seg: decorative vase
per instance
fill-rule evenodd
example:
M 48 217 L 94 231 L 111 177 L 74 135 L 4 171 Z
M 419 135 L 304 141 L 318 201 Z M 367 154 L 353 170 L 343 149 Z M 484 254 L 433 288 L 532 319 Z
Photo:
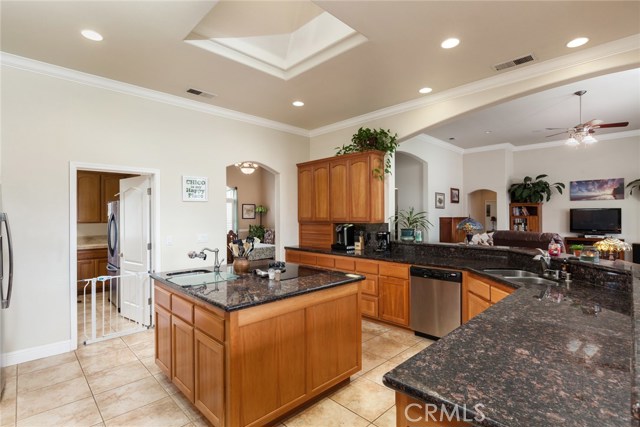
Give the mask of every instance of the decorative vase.
M 467 235 L 466 233 L 467 242 L 465 243 L 470 244 L 471 244 L 472 238 L 473 238 L 473 234 L 472 233 L 468 233 Z
M 579 257 L 580 257 L 582 250 L 573 250 L 574 256 Z
M 245 257 L 235 257 L 233 263 L 233 268 L 235 273 L 238 274 L 243 274 L 248 273 L 249 269 L 249 260 Z
M 400 240 L 405 241 L 413 241 L 415 237 L 415 230 L 411 228 L 402 228 L 400 231 Z

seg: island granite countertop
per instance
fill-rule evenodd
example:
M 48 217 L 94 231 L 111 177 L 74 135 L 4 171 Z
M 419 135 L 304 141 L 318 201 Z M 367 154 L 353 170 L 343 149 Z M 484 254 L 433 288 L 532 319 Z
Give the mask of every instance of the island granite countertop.
M 387 373 L 382 380 L 388 387 L 421 401 L 452 410 L 456 407 L 466 411 L 466 419 L 480 426 L 620 426 L 639 425 L 630 412 L 639 390 L 635 365 L 640 363 L 639 332 L 634 326 L 634 312 L 640 312 L 640 297 L 632 289 L 640 290 L 640 269 L 623 264 L 604 263 L 593 271 L 581 272 L 569 287 L 565 285 L 549 288 L 538 285 L 512 285 L 516 291 L 440 340 Z M 355 256 L 323 250 L 289 247 L 289 249 L 431 266 L 455 268 L 482 274 L 484 268 L 522 268 L 533 271 L 537 264 L 531 264 L 532 251 L 506 248 L 466 249 L 456 250 L 455 245 L 399 245 L 401 250 L 383 254 L 369 251 Z M 571 260 L 571 266 L 577 270 L 581 265 L 577 260 Z M 563 259 L 555 259 L 556 268 Z M 478 403 L 480 411 L 473 409 Z
M 312 292 L 362 280 L 364 277 L 356 274 L 325 270 L 290 263 L 286 263 L 286 274 L 281 281 L 270 280 L 251 273 L 239 275 L 236 279 L 185 287 L 176 284 L 170 281 L 170 274 L 194 269 L 188 269 L 151 274 L 151 277 L 172 289 L 208 303 L 227 311 L 233 311 L 247 308 Z M 256 268 L 267 269 L 268 263 L 258 261 L 251 264 L 251 270 Z M 234 274 L 232 264 L 221 268 L 222 272 Z M 213 267 L 204 268 L 213 272 Z

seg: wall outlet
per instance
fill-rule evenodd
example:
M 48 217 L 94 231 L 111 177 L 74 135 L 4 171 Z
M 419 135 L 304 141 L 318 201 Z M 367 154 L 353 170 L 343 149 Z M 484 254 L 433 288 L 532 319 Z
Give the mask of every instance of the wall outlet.
M 171 236 L 166 236 L 166 245 L 168 246 L 172 246 L 173 244 L 173 237 Z
M 208 234 L 204 233 L 197 235 L 197 242 L 200 243 L 207 243 L 208 241 Z

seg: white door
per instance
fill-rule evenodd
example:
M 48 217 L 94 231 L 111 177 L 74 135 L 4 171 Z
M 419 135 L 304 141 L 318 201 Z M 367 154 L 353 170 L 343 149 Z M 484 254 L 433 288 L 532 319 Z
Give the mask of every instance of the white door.
M 120 282 L 121 304 L 121 315 L 142 325 L 150 325 L 150 306 L 148 302 L 151 295 L 150 266 L 150 180 L 148 176 L 141 176 L 120 180 L 120 255 L 121 259 L 120 266 L 121 278 Z

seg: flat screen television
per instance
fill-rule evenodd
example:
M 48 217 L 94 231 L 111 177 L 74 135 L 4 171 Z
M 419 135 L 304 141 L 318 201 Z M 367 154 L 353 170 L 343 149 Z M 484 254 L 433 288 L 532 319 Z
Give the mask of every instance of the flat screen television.
M 621 208 L 576 208 L 570 210 L 570 231 L 575 233 L 599 235 L 610 234 L 621 234 Z

